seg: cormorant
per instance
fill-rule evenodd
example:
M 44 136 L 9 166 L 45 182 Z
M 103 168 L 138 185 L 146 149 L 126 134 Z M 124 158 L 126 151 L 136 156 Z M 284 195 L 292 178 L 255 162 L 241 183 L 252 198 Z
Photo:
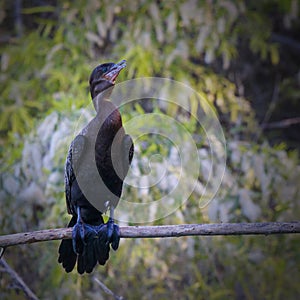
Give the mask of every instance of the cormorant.
M 123 180 L 127 174 L 133 156 L 134 148 L 131 137 L 125 133 L 120 113 L 115 105 L 109 99 L 117 77 L 122 69 L 126 66 L 126 60 L 116 63 L 105 63 L 98 66 L 92 72 L 89 80 L 91 97 L 97 114 L 71 143 L 65 164 L 65 189 L 67 209 L 72 218 L 68 226 L 72 228 L 72 240 L 63 240 L 60 245 L 58 262 L 62 264 L 66 272 L 72 272 L 77 260 L 77 270 L 80 274 L 92 272 L 97 262 L 103 266 L 109 257 L 110 244 L 115 251 L 119 244 L 119 227 L 114 223 L 113 216 L 114 210 L 117 205 L 122 193 Z M 111 216 L 105 225 L 102 215 L 108 208 Z

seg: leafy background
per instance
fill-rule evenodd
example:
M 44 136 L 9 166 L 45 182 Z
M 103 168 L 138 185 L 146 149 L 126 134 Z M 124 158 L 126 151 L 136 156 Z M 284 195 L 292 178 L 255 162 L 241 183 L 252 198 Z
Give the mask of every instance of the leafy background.
M 56 1 L 52 0 L 12 1 L 0 0 L 1 105 L 0 110 L 0 153 L 1 165 L 0 216 L 1 234 L 65 226 L 69 218 L 65 208 L 63 177 L 64 162 L 69 142 L 78 118 L 82 116 L 89 117 L 86 107 L 89 100 L 87 79 L 92 68 L 100 62 L 127 59 L 129 68 L 119 76 L 119 81 L 146 76 L 168 77 L 185 83 L 198 91 L 211 105 L 219 117 L 227 140 L 227 168 L 221 188 L 210 205 L 201 210 L 198 205 L 202 183 L 205 179 L 208 153 L 206 145 L 199 142 L 197 146 L 202 157 L 199 184 L 188 201 L 173 214 L 153 224 L 168 224 L 222 222 L 287 221 L 299 220 L 299 187 L 300 171 L 299 161 L 300 35 L 299 4 L 298 0 L 226 1 L 95 1 Z M 65 274 L 57 259 L 58 241 L 13 247 L 5 251 L 5 258 L 40 299 L 109 299 L 94 279 L 100 280 L 118 295 L 128 299 L 165 299 L 171 296 L 176 299 L 296 299 L 299 295 L 300 240 L 297 235 L 276 236 L 198 237 L 174 239 L 122 240 L 120 250 L 113 254 L 105 267 L 98 267 L 92 275 Z M 145 172 L 142 161 L 157 151 L 171 157 L 172 147 L 161 149 L 156 140 L 147 140 L 147 147 L 137 146 L 139 161 L 134 161 L 135 172 Z M 24 299 L 23 295 L 12 283 L 10 277 L 1 270 L 0 282 L 2 299 Z M 180 119 L 194 136 L 201 136 L 202 132 L 192 119 L 169 106 L 167 113 Z M 163 110 L 157 105 L 137 105 L 122 113 L 125 120 L 143 113 Z M 156 199 L 168 189 L 168 185 L 147 193 L 148 199 Z M 141 196 L 126 186 L 124 193 L 139 202 Z M 195 110 L 199 104 L 197 99 L 190 99 L 190 104 Z M 160 169 L 159 161 L 154 167 Z

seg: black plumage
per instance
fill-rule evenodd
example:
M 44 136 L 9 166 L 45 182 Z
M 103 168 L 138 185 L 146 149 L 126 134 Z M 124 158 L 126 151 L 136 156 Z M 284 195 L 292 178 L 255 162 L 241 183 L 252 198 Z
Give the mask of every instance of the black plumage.
M 77 269 L 80 274 L 85 272 L 91 273 L 97 263 L 104 265 L 109 257 L 110 244 L 115 251 L 119 244 L 119 229 L 113 220 L 113 212 L 121 196 L 124 178 L 127 174 L 134 152 L 133 143 L 131 137 L 125 133 L 120 113 L 115 105 L 109 99 L 117 76 L 126 64 L 125 60 L 117 64 L 107 63 L 97 66 L 93 71 L 90 77 L 90 91 L 97 114 L 71 143 L 67 157 L 65 168 L 65 186 L 66 200 L 68 213 L 72 214 L 72 218 L 68 226 L 73 227 L 72 234 L 72 240 L 63 240 L 59 248 L 59 261 L 68 273 L 72 271 L 77 261 Z M 110 219 L 105 225 L 101 214 L 110 208 Z

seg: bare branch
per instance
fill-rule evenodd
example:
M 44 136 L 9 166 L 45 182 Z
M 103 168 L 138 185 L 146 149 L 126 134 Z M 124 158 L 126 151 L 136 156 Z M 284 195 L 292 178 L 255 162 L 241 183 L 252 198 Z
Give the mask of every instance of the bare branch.
M 0 247 L 4 247 L 22 244 L 26 244 L 44 241 L 55 240 L 66 239 L 70 239 L 72 234 L 72 228 L 58 228 L 60 229 L 55 229 L 41 230 L 32 232 L 20 233 L 13 234 L 0 236 Z
M 105 293 L 111 296 L 116 300 L 122 300 L 125 299 L 121 296 L 118 296 L 113 293 L 109 288 L 98 279 L 95 276 L 94 278 L 95 282 L 97 282 L 97 283 L 102 289 Z
M 175 225 L 153 226 L 126 226 L 120 227 L 120 236 L 123 238 L 159 238 L 170 237 L 193 236 L 234 235 L 262 235 L 277 234 L 300 233 L 300 221 L 295 222 L 277 222 L 255 223 L 230 223 L 208 224 L 191 224 Z M 51 240 L 70 239 L 72 235 L 72 228 L 61 228 L 57 229 L 52 229 L 6 235 L 0 236 L 0 247 L 6 247 L 15 245 L 32 243 Z
M 264 129 L 277 129 L 289 127 L 289 126 L 299 124 L 300 122 L 300 117 L 296 117 L 298 118 L 291 118 L 279 121 L 278 122 L 266 123 L 261 124 L 261 128 Z
M 4 271 L 8 273 L 14 282 L 16 284 L 17 288 L 21 289 L 24 293 L 27 299 L 32 300 L 38 300 L 38 298 L 36 296 L 24 282 L 20 276 L 10 267 L 4 259 L 5 258 L 1 258 L 0 261 L 0 265 L 3 269 Z

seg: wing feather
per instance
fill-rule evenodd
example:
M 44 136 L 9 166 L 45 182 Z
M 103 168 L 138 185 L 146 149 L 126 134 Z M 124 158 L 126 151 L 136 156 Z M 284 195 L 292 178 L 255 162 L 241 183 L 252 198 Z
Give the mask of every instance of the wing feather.
M 123 172 L 124 170 L 123 178 L 125 178 L 127 174 L 131 163 L 133 158 L 134 152 L 134 145 L 131 137 L 127 134 L 125 134 L 122 141 L 122 154 Z
M 77 135 L 70 145 L 66 161 L 65 168 L 65 189 L 67 208 L 69 214 L 76 214 L 76 212 L 73 212 L 71 203 L 72 197 L 71 193 L 72 187 L 73 182 L 76 180 L 74 169 L 78 170 L 78 169 L 80 165 L 82 155 L 84 152 L 86 144 L 86 138 L 82 135 Z

